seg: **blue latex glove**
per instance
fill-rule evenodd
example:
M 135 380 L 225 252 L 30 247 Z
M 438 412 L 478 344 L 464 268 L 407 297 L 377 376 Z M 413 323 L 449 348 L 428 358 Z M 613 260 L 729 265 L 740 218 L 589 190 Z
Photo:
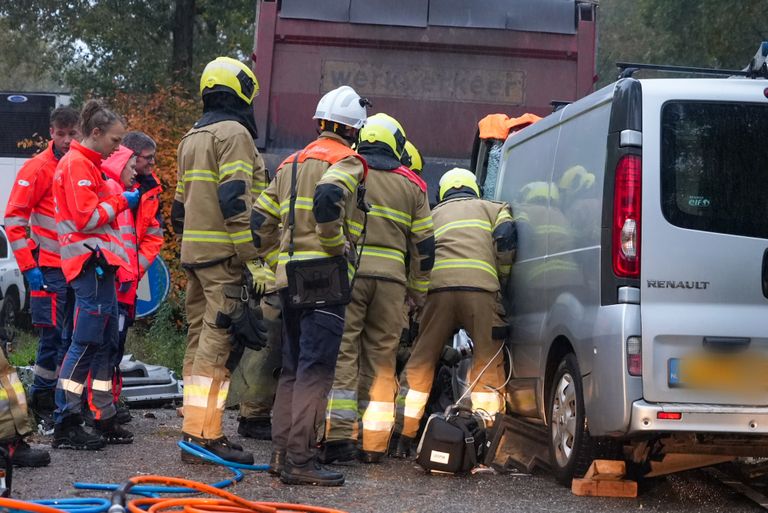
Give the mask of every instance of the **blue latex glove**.
M 23 273 L 29 284 L 31 290 L 42 290 L 45 284 L 43 274 L 38 267 L 34 267 L 23 272 Z
M 139 203 L 140 196 L 141 194 L 139 189 L 135 189 L 137 190 L 128 191 L 121 193 L 126 199 L 130 208 L 133 209 L 137 207 Z

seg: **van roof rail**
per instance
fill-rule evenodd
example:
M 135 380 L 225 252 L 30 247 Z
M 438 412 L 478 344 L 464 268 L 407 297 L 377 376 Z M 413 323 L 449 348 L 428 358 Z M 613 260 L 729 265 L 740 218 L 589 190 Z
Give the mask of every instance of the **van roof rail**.
M 555 112 L 560 109 L 572 103 L 572 101 L 560 100 L 553 100 L 549 102 L 552 107 L 552 112 Z
M 701 74 L 706 75 L 729 76 L 741 76 L 751 78 L 768 78 L 768 67 L 766 60 L 768 57 L 768 41 L 763 41 L 747 67 L 741 70 L 734 70 L 711 68 L 677 66 L 637 63 L 617 62 L 616 65 L 620 71 L 619 78 L 628 78 L 638 71 L 644 69 L 676 73 Z

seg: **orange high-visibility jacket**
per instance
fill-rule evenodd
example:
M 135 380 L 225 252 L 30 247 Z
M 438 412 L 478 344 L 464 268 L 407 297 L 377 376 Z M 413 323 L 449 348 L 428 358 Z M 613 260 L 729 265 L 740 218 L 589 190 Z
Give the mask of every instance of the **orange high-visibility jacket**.
M 9 241 L 21 271 L 25 271 L 37 266 L 60 267 L 60 249 L 56 228 L 52 185 L 54 174 L 58 161 L 53 151 L 53 142 L 50 142 L 46 149 L 25 163 L 19 172 L 10 194 L 4 221 Z M 37 262 L 32 252 L 38 249 Z M 29 236 L 27 232 L 28 226 L 30 230 Z
M 163 244 L 163 234 L 156 216 L 159 203 L 158 196 L 161 190 L 159 183 L 155 176 L 156 186 L 143 192 L 138 206 L 135 212 L 129 208 L 116 215 L 120 234 L 120 240 L 127 255 L 130 272 L 118 272 L 118 282 L 131 282 L 130 289 L 122 292 L 118 290 L 117 297 L 119 302 L 131 305 L 135 305 L 137 284 L 157 256 Z M 102 162 L 102 169 L 108 178 L 107 185 L 111 194 L 120 194 L 126 190 L 120 181 L 120 174 L 133 153 L 128 147 L 121 147 L 107 159 Z
M 91 255 L 91 248 L 99 248 L 110 265 L 121 268 L 130 273 L 127 255 L 120 241 L 116 216 L 128 207 L 127 200 L 120 194 L 111 194 L 101 169 L 101 154 L 72 141 L 69 152 L 60 161 L 54 177 L 53 190 L 56 206 L 55 216 L 61 249 L 61 266 L 68 283 L 80 274 L 86 261 Z

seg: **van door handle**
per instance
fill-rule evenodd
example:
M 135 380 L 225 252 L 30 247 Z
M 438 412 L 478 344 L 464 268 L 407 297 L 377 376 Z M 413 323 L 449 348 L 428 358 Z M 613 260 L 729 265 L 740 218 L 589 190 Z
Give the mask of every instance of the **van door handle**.
M 766 249 L 763 256 L 762 265 L 762 290 L 765 297 L 768 298 L 768 249 Z
M 703 337 L 703 345 L 705 349 L 715 352 L 722 353 L 731 353 L 740 351 L 748 348 L 751 342 L 751 338 L 741 337 Z

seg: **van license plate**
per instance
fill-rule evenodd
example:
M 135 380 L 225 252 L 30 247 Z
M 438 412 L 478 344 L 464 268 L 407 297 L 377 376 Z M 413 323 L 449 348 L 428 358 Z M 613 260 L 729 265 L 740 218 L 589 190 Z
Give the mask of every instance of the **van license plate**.
M 668 361 L 669 376 L 668 381 L 670 387 L 705 389 L 724 391 L 749 391 L 764 390 L 768 384 L 768 360 L 755 355 L 725 358 L 699 358 L 695 357 L 682 359 L 674 358 Z

